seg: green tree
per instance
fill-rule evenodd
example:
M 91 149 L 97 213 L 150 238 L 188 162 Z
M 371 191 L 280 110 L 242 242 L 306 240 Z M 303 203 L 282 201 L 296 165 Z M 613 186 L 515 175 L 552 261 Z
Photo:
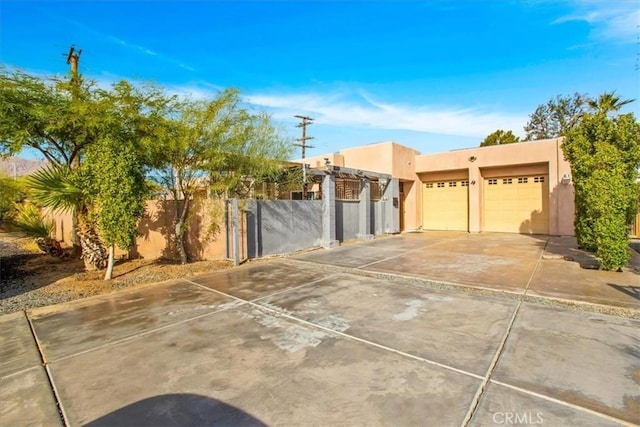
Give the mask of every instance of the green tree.
M 71 169 L 80 165 L 86 149 L 103 138 L 116 133 L 120 139 L 126 133 L 128 141 L 135 141 L 136 148 L 141 148 L 154 133 L 156 124 L 173 98 L 165 96 L 164 92 L 151 85 L 135 87 L 126 81 L 122 81 L 105 90 L 79 76 L 75 78 L 42 77 L 0 67 L 0 155 L 16 154 L 26 147 L 39 151 L 54 167 Z M 80 221 L 78 217 L 84 210 L 82 206 L 77 206 L 72 209 L 74 216 L 72 239 L 74 247 L 78 247 L 77 229 Z M 44 181 L 57 177 L 64 180 L 64 175 L 54 170 Z
M 58 96 L 62 105 L 69 100 L 71 113 L 63 111 L 59 113 L 53 110 L 49 111 L 52 121 L 72 122 L 63 133 L 63 125 L 58 123 L 59 139 L 54 145 L 51 138 L 40 139 L 34 137 L 25 143 L 9 138 L 4 146 L 7 151 L 16 150 L 20 147 L 28 146 L 40 149 L 50 161 L 50 167 L 35 174 L 30 181 L 32 198 L 42 206 L 54 209 L 65 209 L 73 212 L 76 221 L 73 232 L 79 236 L 85 261 L 99 268 L 103 267 L 106 252 L 94 227 L 95 208 L 98 198 L 88 177 L 95 175 L 91 168 L 77 167 L 76 159 L 83 157 L 95 145 L 103 145 L 107 140 L 114 144 L 127 145 L 126 150 L 133 149 L 138 159 L 146 155 L 144 149 L 155 132 L 155 128 L 171 99 L 160 90 L 150 85 L 135 87 L 124 80 L 107 89 L 79 86 L 74 89 L 74 97 Z M 99 179 L 112 183 L 130 179 L 119 171 L 110 175 L 103 175 Z M 39 88 L 53 90 L 55 85 L 50 85 L 40 82 Z M 20 74 L 26 80 L 36 82 L 36 78 L 28 78 Z M 106 150 L 102 147 L 96 150 L 100 152 Z M 121 203 L 116 198 L 113 203 Z
M 76 78 L 44 77 L 34 76 L 19 70 L 11 70 L 3 66 L 0 70 L 0 155 L 15 155 L 25 148 L 31 148 L 40 152 L 51 165 L 71 168 L 80 164 L 83 151 L 87 146 L 95 142 L 100 134 L 102 121 L 100 116 L 104 112 L 96 101 L 97 89 L 93 82 L 85 81 L 80 75 Z M 79 252 L 80 247 L 76 233 L 78 219 L 74 214 L 72 240 L 75 253 Z
M 66 78 L 33 76 L 18 70 L 10 71 L 4 66 L 0 70 L 0 155 L 15 155 L 25 148 L 31 148 L 40 152 L 53 165 L 71 167 L 79 159 L 84 148 L 95 141 L 100 133 L 100 120 L 96 120 L 95 85 L 91 82 L 87 82 L 80 77 L 76 80 L 77 84 Z
M 565 157 L 571 164 L 575 190 L 575 201 L 576 209 L 575 230 L 579 245 L 584 248 L 595 251 L 603 269 L 620 269 L 628 264 L 629 258 L 627 228 L 635 214 L 638 198 L 637 171 L 640 166 L 640 127 L 632 113 L 608 118 L 604 111 L 594 114 L 585 114 L 579 125 L 569 131 L 562 146 Z
M 144 215 L 147 190 L 145 181 L 144 170 L 137 153 L 133 146 L 133 141 L 127 138 L 127 133 L 123 132 L 120 139 L 116 139 L 112 136 L 102 139 L 87 150 L 86 161 L 84 167 L 87 181 L 86 185 L 92 195 L 92 207 L 91 214 L 103 240 L 109 249 L 108 262 L 105 274 L 105 280 L 111 280 L 113 271 L 115 247 L 125 250 L 129 249 L 134 245 L 137 234 L 137 221 Z
M 291 145 L 281 137 L 271 123 L 267 115 L 252 113 L 243 108 L 237 91 L 229 89 L 220 93 L 213 100 L 205 101 L 184 100 L 174 105 L 174 110 L 164 118 L 164 123 L 156 128 L 156 141 L 149 146 L 155 168 L 150 176 L 170 192 L 174 201 L 176 246 L 182 263 L 188 262 L 185 246 L 185 237 L 191 205 L 198 190 L 210 187 L 218 194 L 233 193 L 247 175 L 264 175 L 268 170 L 279 167 L 280 162 L 288 158 Z
M 524 128 L 527 140 L 536 140 L 554 138 L 565 135 L 571 129 L 578 124 L 587 107 L 592 100 L 584 94 L 576 93 L 572 96 L 564 96 L 558 95 L 555 99 L 551 99 L 545 104 L 539 105 L 533 113 L 529 116 L 529 121 Z
M 487 136 L 481 143 L 479 147 L 498 145 L 514 143 L 520 142 L 520 138 L 513 134 L 511 130 L 507 131 L 500 130 L 496 130 L 496 131 Z

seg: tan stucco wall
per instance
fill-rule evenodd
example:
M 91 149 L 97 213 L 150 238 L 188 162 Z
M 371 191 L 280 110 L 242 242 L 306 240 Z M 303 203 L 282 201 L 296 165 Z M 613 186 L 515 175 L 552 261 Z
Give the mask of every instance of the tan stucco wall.
M 324 158 L 329 158 L 333 165 L 358 169 L 374 172 L 390 174 L 404 183 L 404 217 L 403 225 L 405 230 L 416 229 L 420 226 L 420 212 L 419 208 L 421 199 L 420 186 L 414 184 L 419 181 L 415 171 L 415 159 L 419 152 L 414 149 L 389 141 L 353 148 L 345 149 L 337 153 L 308 157 L 303 161 L 313 167 L 323 167 L 325 163 Z M 295 161 L 302 164 L 302 158 Z
M 571 173 L 569 163 L 564 160 L 561 148 L 562 139 L 552 139 L 488 147 L 482 147 L 418 156 L 416 160 L 416 172 L 423 178 L 453 171 L 457 174 L 467 169 L 470 183 L 469 190 L 469 232 L 479 232 L 483 230 L 483 206 L 482 183 L 485 178 L 497 176 L 515 176 L 523 174 L 548 173 L 549 179 L 549 233 L 556 235 L 573 235 L 574 206 L 573 199 L 573 185 L 561 184 L 562 176 Z
M 332 165 L 337 166 L 343 167 L 347 167 L 344 163 L 344 158 L 341 154 L 337 153 L 328 154 L 310 157 L 305 158 L 304 163 L 308 164 L 310 168 L 320 168 L 324 167 L 326 163 L 326 159 L 328 159 Z M 302 164 L 304 160 L 300 159 L 293 162 Z
M 223 201 L 206 199 L 195 203 L 192 207 L 193 213 L 187 234 L 185 249 L 192 260 L 205 260 L 223 259 L 225 255 L 225 243 L 226 235 L 223 214 L 224 210 Z M 177 254 L 173 246 L 174 238 L 172 225 L 173 217 L 172 213 L 173 201 L 169 200 L 149 200 L 146 205 L 146 215 L 138 223 L 138 231 L 140 235 L 136 240 L 136 244 L 129 254 L 130 258 L 158 259 L 163 258 L 177 259 Z M 71 214 L 57 212 L 53 214 L 48 213 L 48 217 L 55 221 L 55 238 L 67 245 L 71 245 Z M 215 216 L 216 233 L 212 233 L 209 229 Z M 128 255 L 126 251 L 116 250 L 116 256 Z
M 419 229 L 422 225 L 422 182 L 440 180 L 468 179 L 470 183 L 469 190 L 469 232 L 479 232 L 483 230 L 483 179 L 491 177 L 542 174 L 549 174 L 549 233 L 556 235 L 573 235 L 574 208 L 573 197 L 573 186 L 561 183 L 563 175 L 571 173 L 569 163 L 564 160 L 561 148 L 562 138 L 488 147 L 481 147 L 424 155 L 411 148 L 392 142 L 385 142 L 347 149 L 335 153 L 311 157 L 304 160 L 313 167 L 321 167 L 325 165 L 324 158 L 329 158 L 333 165 L 390 174 L 404 182 L 405 197 L 404 230 Z M 470 161 L 470 157 L 475 157 L 475 161 Z

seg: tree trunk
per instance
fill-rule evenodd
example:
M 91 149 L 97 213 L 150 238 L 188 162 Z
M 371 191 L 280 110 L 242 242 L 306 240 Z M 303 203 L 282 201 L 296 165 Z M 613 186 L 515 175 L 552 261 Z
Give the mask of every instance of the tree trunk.
M 90 228 L 86 228 L 84 231 L 78 230 L 77 231 L 82 247 L 83 252 L 82 257 L 85 264 L 85 268 L 89 271 L 105 268 L 108 256 L 107 250 L 104 246 L 96 232 Z
M 114 266 L 115 250 L 115 246 L 113 243 L 109 248 L 108 262 L 105 274 L 105 276 L 104 280 L 111 280 Z
M 184 201 L 178 220 L 177 220 L 175 229 L 176 235 L 176 242 L 177 248 L 179 252 L 181 264 L 185 264 L 188 262 L 185 248 L 184 244 L 185 224 L 189 207 L 189 198 L 185 197 Z
M 72 254 L 76 259 L 82 255 L 82 248 L 80 240 L 77 232 L 79 223 L 78 214 L 76 211 L 74 211 L 71 218 L 72 222 L 71 229 L 71 234 Z

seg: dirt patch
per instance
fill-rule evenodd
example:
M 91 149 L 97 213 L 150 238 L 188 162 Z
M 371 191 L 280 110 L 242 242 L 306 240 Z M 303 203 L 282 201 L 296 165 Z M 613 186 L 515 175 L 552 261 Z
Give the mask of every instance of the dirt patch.
M 103 281 L 104 271 L 85 272 L 83 261 L 71 257 L 57 258 L 40 253 L 33 247 L 31 239 L 0 232 L 0 314 L 6 314 L 20 310 L 45 306 L 112 292 L 122 289 L 177 278 L 189 277 L 202 273 L 230 268 L 232 264 L 226 261 L 201 261 L 183 265 L 163 260 L 123 260 L 116 263 L 112 280 Z

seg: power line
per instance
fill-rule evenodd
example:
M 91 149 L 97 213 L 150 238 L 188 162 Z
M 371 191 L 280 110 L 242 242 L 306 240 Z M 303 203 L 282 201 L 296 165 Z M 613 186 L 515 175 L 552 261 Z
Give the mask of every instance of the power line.
M 306 129 L 307 125 L 313 124 L 313 118 L 305 116 L 299 115 L 295 115 L 294 117 L 301 119 L 300 123 L 295 126 L 301 128 L 302 128 L 302 137 L 296 139 L 299 143 L 294 145 L 302 148 L 301 157 L 303 160 L 306 156 L 306 148 L 314 148 L 313 146 L 307 145 L 306 141 L 313 139 L 315 138 L 306 135 Z

